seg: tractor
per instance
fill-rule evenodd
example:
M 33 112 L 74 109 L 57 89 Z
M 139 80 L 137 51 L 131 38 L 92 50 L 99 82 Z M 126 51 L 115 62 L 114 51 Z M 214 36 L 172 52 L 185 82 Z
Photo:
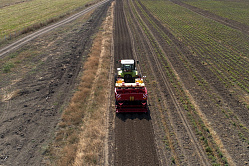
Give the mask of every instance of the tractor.
M 127 112 L 148 112 L 147 103 L 147 96 L 148 98 L 147 90 L 145 86 L 143 78 L 138 72 L 136 68 L 136 64 L 137 62 L 138 65 L 138 61 L 136 62 L 133 59 L 124 59 L 126 60 L 122 60 L 118 61 L 121 63 L 121 68 L 117 68 L 117 73 L 115 77 L 115 87 L 116 113 Z

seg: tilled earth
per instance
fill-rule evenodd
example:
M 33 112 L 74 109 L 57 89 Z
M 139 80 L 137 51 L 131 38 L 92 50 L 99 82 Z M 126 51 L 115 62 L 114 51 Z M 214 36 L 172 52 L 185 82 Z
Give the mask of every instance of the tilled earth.
M 156 147 L 154 141 L 154 134 L 150 115 L 144 114 L 119 114 L 115 117 L 115 121 L 114 138 L 115 138 L 114 149 L 111 149 L 112 153 L 114 153 L 114 161 L 110 161 L 115 165 L 158 165 L 159 163 L 156 151 Z M 114 16 L 114 61 L 117 61 L 121 59 L 134 59 L 132 47 L 132 44 L 127 25 L 123 9 L 123 5 L 122 1 L 116 1 L 116 4 Z M 119 66 L 115 63 L 114 68 L 115 69 Z
M 97 9 L 90 17 L 82 17 L 71 23 L 46 34 L 34 40 L 11 55 L 13 59 L 14 57 L 21 56 L 27 57 L 15 64 L 18 68 L 12 69 L 11 73 L 6 74 L 1 74 L 0 84 L 2 100 L 0 103 L 0 136 L 0 165 L 41 165 L 42 159 L 49 147 L 49 143 L 53 137 L 63 109 L 67 104 L 78 81 L 78 77 L 82 67 L 83 62 L 87 55 L 92 42 L 93 36 L 100 26 L 108 8 L 109 3 Z
M 135 59 L 141 61 L 137 68 L 143 75 L 147 75 L 146 82 L 149 95 L 149 114 L 128 113 L 115 115 L 114 102 L 114 95 L 111 101 L 109 132 L 109 150 L 108 163 L 112 165 L 211 165 L 212 163 L 227 164 L 226 159 L 230 165 L 245 165 L 249 163 L 249 146 L 243 139 L 249 138 L 248 127 L 248 111 L 239 100 L 239 93 L 231 93 L 213 74 L 209 69 L 201 64 L 201 60 L 191 55 L 186 46 L 171 33 L 160 21 L 156 19 L 144 5 L 142 1 L 116 0 L 114 19 L 114 71 L 118 67 L 115 61 L 122 59 Z M 49 141 L 53 136 L 56 126 L 60 119 L 61 111 L 70 98 L 81 70 L 82 65 L 92 41 L 92 36 L 102 21 L 107 9 L 105 5 L 95 11 L 88 21 L 81 21 L 66 26 L 35 40 L 30 44 L 14 53 L 10 57 L 29 54 L 29 58 L 24 60 L 26 67 L 19 65 L 19 69 L 14 69 L 12 74 L 7 77 L 2 73 L 0 83 L 2 98 L 0 105 L 1 110 L 0 129 L 1 134 L 0 151 L 0 164 L 7 165 L 39 165 L 48 148 Z M 190 6 L 175 0 L 173 2 L 204 16 L 222 23 L 224 19 L 211 13 Z M 248 27 L 244 25 L 238 25 L 229 19 L 224 24 L 247 34 Z M 191 71 L 204 80 L 210 85 L 202 89 L 191 76 Z M 221 106 L 225 109 L 230 108 L 232 116 L 229 118 L 217 108 Z M 245 129 L 240 129 L 234 122 L 243 124 Z M 171 45 L 166 42 L 162 34 L 172 41 Z M 192 64 L 191 69 L 186 71 L 185 64 Z M 195 103 L 192 109 L 190 103 Z
M 240 129 L 234 123 L 242 123 L 248 129 L 248 110 L 239 100 L 239 92 L 232 94 L 215 76 L 208 68 L 202 65 L 201 60 L 191 54 L 186 45 L 175 37 L 160 21 L 156 19 L 144 5 L 142 1 L 137 1 L 121 0 L 116 2 L 114 40 L 114 57 L 115 61 L 121 59 L 135 59 L 140 61 L 140 72 L 147 76 L 147 80 L 146 85 L 149 92 L 150 115 L 136 114 L 131 114 L 119 115 L 114 118 L 115 126 L 114 131 L 114 145 L 111 149 L 114 154 L 114 165 L 172 165 L 210 165 L 214 163 L 237 165 L 249 164 L 248 155 L 248 147 L 247 142 L 243 140 L 248 138 L 248 132 Z M 223 18 L 214 14 L 185 4 L 180 1 L 172 1 L 176 3 L 206 17 L 247 34 L 248 25 L 238 24 L 234 21 Z M 209 86 L 204 89 L 197 84 L 191 75 L 191 71 L 207 82 Z M 227 114 L 223 113 L 219 110 L 220 107 L 227 108 L 238 118 L 226 118 Z M 179 55 L 182 55 L 184 61 L 189 63 L 193 69 L 187 70 L 183 61 Z M 192 106 L 186 106 L 190 101 L 195 104 L 195 110 L 192 111 Z M 171 40 L 171 44 L 165 42 L 165 36 Z M 148 147 L 139 152 L 140 146 Z M 148 126 L 145 130 L 142 126 Z M 239 135 L 243 133 L 244 138 Z
M 157 30 L 153 28 L 153 24 L 147 22 L 147 24 L 150 28 L 155 37 L 161 45 L 175 70 L 182 80 L 185 86 L 193 96 L 196 102 L 199 106 L 201 111 L 204 113 L 208 120 L 212 125 L 213 129 L 217 132 L 225 147 L 225 148 L 229 154 L 228 156 L 228 160 L 233 160 L 234 164 L 239 165 L 248 164 L 248 158 L 249 151 L 247 142 L 240 138 L 239 136 L 242 130 L 235 128 L 231 125 L 231 121 L 227 118 L 225 114 L 219 113 L 217 105 L 219 105 L 224 108 L 228 108 L 238 117 L 241 123 L 248 127 L 248 111 L 245 107 L 241 102 L 239 98 L 241 94 L 237 93 L 232 94 L 214 75 L 209 69 L 200 64 L 201 59 L 190 55 L 191 54 L 184 45 L 181 41 L 177 40 L 169 30 L 161 25 L 161 23 L 152 16 L 150 14 L 150 17 L 167 35 L 174 43 L 174 44 L 186 58 L 194 67 L 200 73 L 201 77 L 207 81 L 211 87 L 205 91 L 196 84 L 193 79 L 190 75 L 184 68 L 184 66 L 174 53 L 170 52 L 175 48 L 170 49 L 167 45 L 167 43 L 163 42 L 161 35 Z M 185 5 L 179 1 L 173 1 L 183 6 L 189 8 L 197 13 L 201 12 L 206 17 L 221 22 L 221 23 L 226 20 L 225 26 L 226 25 L 242 31 L 245 35 L 247 32 L 248 26 L 236 23 L 235 21 L 229 20 L 213 14 L 206 11 L 204 12 L 200 9 L 194 8 L 188 5 Z M 217 98 L 213 99 L 206 94 L 216 94 Z M 243 132 L 246 138 L 248 138 L 248 132 Z M 144 10 L 148 13 L 150 12 L 143 6 Z M 146 18 L 143 18 L 145 21 L 146 23 Z

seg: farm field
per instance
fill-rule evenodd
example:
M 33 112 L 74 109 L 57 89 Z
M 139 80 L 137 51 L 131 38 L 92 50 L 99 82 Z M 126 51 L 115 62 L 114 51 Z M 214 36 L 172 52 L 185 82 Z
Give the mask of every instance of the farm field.
M 88 3 L 95 3 L 91 0 L 48 0 L 50 1 L 44 0 L 26 0 L 22 1 L 18 0 L 13 0 L 9 1 L 0 1 L 0 39 L 9 38 L 12 34 L 12 36 L 16 36 L 39 28 L 48 24 L 56 21 L 77 11 L 84 9 Z
M 182 2 L 202 9 L 207 10 L 222 17 L 230 19 L 249 25 L 249 17 L 248 19 L 249 12 L 248 10 L 249 6 L 249 2 L 245 0 L 235 1 L 227 1 L 219 0 L 221 1 L 209 0 L 204 1 L 198 0 L 182 0 Z
M 147 76 L 146 84 L 149 92 L 150 100 L 150 116 L 146 117 L 130 114 L 116 117 L 114 130 L 115 136 L 115 151 L 114 164 L 121 165 L 130 162 L 136 163 L 145 154 L 152 154 L 150 151 L 156 148 L 158 161 L 153 154 L 144 162 L 150 161 L 160 165 L 193 165 L 193 162 L 197 165 L 241 165 L 248 164 L 249 140 L 248 120 L 249 116 L 248 95 L 248 74 L 248 44 L 249 40 L 248 35 L 240 30 L 199 14 L 182 5 L 169 1 L 159 1 L 141 0 L 128 1 L 117 1 L 116 8 L 116 21 L 114 33 L 114 50 L 119 50 L 115 55 L 116 59 L 129 58 L 139 59 L 141 73 Z M 147 135 L 146 138 L 150 138 L 150 134 L 154 135 L 155 143 L 153 147 L 143 150 L 144 154 L 139 153 L 140 149 L 134 149 L 134 153 L 129 147 L 143 147 L 140 143 L 143 139 L 135 140 L 142 135 Z M 142 128 L 138 133 L 135 126 L 147 126 L 147 132 Z M 136 141 L 131 142 L 127 141 L 126 133 Z M 138 159 L 131 160 L 129 152 Z M 147 144 L 153 144 L 153 140 L 147 139 Z M 155 133 L 150 132 L 151 124 Z M 128 33 L 130 37 L 121 34 Z M 124 16 L 121 15 L 123 7 Z M 126 22 L 128 29 L 124 28 Z
M 0 112 L 0 133 L 2 141 L 0 145 L 0 164 L 11 165 L 36 165 L 40 163 L 51 165 L 189 165 L 249 165 L 249 30 L 249 25 L 245 21 L 248 10 L 247 1 L 225 0 L 220 1 L 174 0 L 117 0 L 100 7 L 91 13 L 67 25 L 36 39 L 22 48 L 0 59 L 0 108 L 4 108 Z M 115 62 L 121 59 L 134 59 L 139 61 L 137 68 L 140 73 L 146 77 L 146 85 L 148 92 L 148 114 L 133 113 L 119 114 L 115 113 L 114 81 L 113 77 L 118 66 Z M 13 0 L 9 3 L 18 4 L 19 0 Z M 233 11 L 232 16 L 228 14 L 226 9 Z M 109 13 L 113 6 L 113 14 Z M 104 21 L 106 26 L 100 26 Z M 107 54 L 102 54 L 103 48 Z
M 27 44 L 8 55 L 1 56 L 0 63 L 0 129 L 1 136 L 0 147 L 0 165 L 42 165 L 55 164 L 55 162 L 62 163 L 66 165 L 71 161 L 71 155 L 76 155 L 75 147 L 79 139 L 74 136 L 78 136 L 81 126 L 77 124 L 82 121 L 82 114 L 85 112 L 92 112 L 88 110 L 98 107 L 94 103 L 87 109 L 81 109 L 79 113 L 75 111 L 64 112 L 75 92 L 79 92 L 78 87 L 82 76 L 87 75 L 87 86 L 83 86 L 84 88 L 83 97 L 78 95 L 75 100 L 80 100 L 80 104 L 84 104 L 83 99 L 88 100 L 95 75 L 82 74 L 82 70 L 87 71 L 92 73 L 96 72 L 99 62 L 98 60 L 100 47 L 91 51 L 92 44 L 98 31 L 103 29 L 101 25 L 107 13 L 110 3 L 106 3 L 98 8 L 93 10 L 73 21 L 56 29 L 38 37 Z M 109 69 L 110 60 L 105 55 L 100 64 L 107 63 L 107 69 Z M 102 76 L 108 73 L 98 70 Z M 74 153 L 70 153 L 67 156 L 65 152 L 73 150 Z M 90 56 L 93 62 L 87 62 Z M 101 65 L 103 70 L 106 65 Z M 101 42 L 96 46 L 101 46 Z M 83 68 L 89 66 L 87 70 Z

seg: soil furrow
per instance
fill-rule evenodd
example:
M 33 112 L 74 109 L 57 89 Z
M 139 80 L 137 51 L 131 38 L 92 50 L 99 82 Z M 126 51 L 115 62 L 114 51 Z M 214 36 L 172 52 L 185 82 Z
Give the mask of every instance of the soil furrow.
M 179 138 L 179 142 L 183 148 L 184 150 L 183 149 L 184 156 L 189 156 L 187 155 L 188 153 L 190 158 L 186 157 L 187 158 L 187 162 L 192 163 L 198 163 L 196 158 L 192 158 L 193 156 L 193 148 L 188 147 L 191 145 L 190 140 L 188 140 L 188 136 L 181 136 L 184 132 L 179 135 L 179 133 L 178 131 L 184 131 L 183 128 L 178 125 L 183 123 L 185 127 L 187 130 L 186 132 L 188 133 L 192 140 L 195 140 L 194 146 L 197 151 L 197 155 L 200 151 L 201 155 L 201 157 L 199 158 L 205 165 L 209 165 L 209 162 L 207 162 L 207 159 L 203 160 L 201 159 L 204 159 L 206 155 L 204 155 L 203 151 L 196 139 L 194 133 L 193 135 L 192 131 L 182 113 L 180 115 L 180 117 L 177 117 L 173 118 L 173 117 L 177 115 L 177 113 L 182 112 L 176 101 L 176 99 L 171 100 L 173 99 L 171 97 L 174 96 L 174 93 L 168 89 L 168 90 L 165 91 L 172 96 L 166 100 L 170 101 L 166 104 L 169 105 L 167 106 L 172 105 L 172 108 L 170 108 L 171 111 L 176 109 L 176 107 L 178 111 L 174 113 L 173 112 L 170 114 L 170 118 L 171 117 L 175 120 L 171 121 L 172 124 L 174 124 L 175 131 L 178 132 L 178 134 L 177 138 Z M 159 67 L 155 73 L 159 73 L 161 77 L 165 74 L 164 73 L 160 66 L 159 62 L 155 59 L 150 59 L 149 62 L 152 62 L 157 64 L 154 68 L 155 71 L 155 67 Z M 164 85 L 163 83 L 160 89 L 162 90 L 166 87 L 168 87 L 169 89 L 170 85 L 166 82 L 166 79 L 164 79 Z M 154 50 L 153 49 L 152 46 L 150 46 L 151 50 Z M 148 39 L 147 38 L 147 43 L 149 43 Z M 175 103 L 173 106 L 172 103 Z M 152 55 L 153 53 L 153 51 L 152 51 Z
M 155 36 L 162 47 L 173 66 L 176 71 L 186 87 L 191 93 L 193 95 L 201 110 L 207 116 L 209 123 L 205 125 L 212 124 L 213 129 L 208 132 L 213 130 L 218 131 L 219 137 L 220 137 L 216 142 L 224 153 L 231 164 L 235 164 L 235 161 L 240 163 L 247 162 L 245 155 L 247 150 L 243 140 L 239 137 L 240 133 L 243 133 L 245 137 L 244 136 L 245 141 L 248 137 L 248 133 L 238 128 L 234 130 L 231 124 L 231 120 L 228 115 L 223 111 L 227 109 L 230 113 L 238 116 L 236 121 L 238 120 L 247 127 L 247 123 L 245 120 L 248 116 L 248 114 L 244 106 L 237 102 L 236 95 L 230 95 L 225 93 L 229 93 L 228 89 L 222 86 L 217 78 L 202 65 L 200 65 L 198 58 L 194 56 L 191 56 L 191 53 L 187 51 L 186 46 L 174 37 L 167 29 L 168 28 L 162 26 L 159 21 L 158 21 L 149 14 L 149 10 L 148 12 L 150 19 L 154 21 L 150 27 L 155 35 Z M 195 69 L 195 76 L 200 76 L 201 79 L 206 79 L 208 83 L 209 87 L 202 86 L 198 85 L 192 77 L 190 72 L 189 74 L 186 69 L 186 65 L 182 62 L 181 57 L 183 57 L 186 62 L 189 61 L 193 66 L 188 67 L 194 69 Z M 162 35 L 167 35 L 173 42 L 172 49 L 176 49 L 177 56 L 174 54 L 170 54 L 170 50 Z M 158 26 L 162 31 L 155 29 L 153 30 L 154 25 Z M 214 151 L 216 151 L 218 156 L 219 151 L 216 150 L 215 144 L 213 144 Z M 240 153 L 242 161 L 239 160 L 237 153 Z M 221 138 L 225 147 L 221 144 L 219 144 Z M 226 151 L 227 151 L 231 154 L 232 158 L 230 156 Z M 232 124 L 237 125 L 234 123 L 232 119 Z M 236 148 L 232 148 L 236 144 Z M 220 160 L 222 163 L 222 159 L 217 159 Z M 243 111 L 237 111 L 239 110 L 245 110 Z M 204 91 L 204 87 L 206 88 Z M 239 115 L 243 114 L 243 116 Z
M 141 114 L 118 114 L 115 118 L 115 130 L 114 128 L 115 136 L 115 158 L 114 165 L 158 165 L 157 153 L 155 148 L 153 128 L 151 124 L 151 120 L 149 115 Z M 132 47 L 132 43 L 129 32 L 128 30 L 123 8 L 123 2 L 123 0 L 116 1 L 115 19 L 114 42 L 114 57 L 115 61 L 122 59 L 134 59 Z M 114 66 L 117 68 L 117 65 Z

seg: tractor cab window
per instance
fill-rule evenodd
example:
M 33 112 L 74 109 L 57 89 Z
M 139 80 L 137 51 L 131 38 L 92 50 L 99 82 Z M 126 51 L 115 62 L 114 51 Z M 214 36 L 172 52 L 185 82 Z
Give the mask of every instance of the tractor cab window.
M 123 66 L 123 70 L 126 72 L 131 72 L 133 69 L 133 64 L 124 64 Z

